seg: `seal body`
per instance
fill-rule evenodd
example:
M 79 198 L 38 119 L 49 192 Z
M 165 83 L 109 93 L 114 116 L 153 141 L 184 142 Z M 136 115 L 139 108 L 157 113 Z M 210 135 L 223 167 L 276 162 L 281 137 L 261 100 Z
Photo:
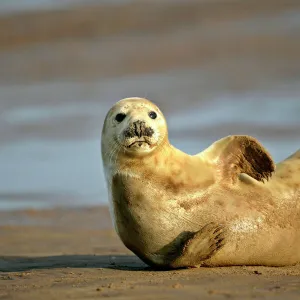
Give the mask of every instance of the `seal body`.
M 169 143 L 167 125 L 162 113 L 151 101 L 139 98 L 130 98 L 119 101 L 107 114 L 102 133 L 102 157 L 109 195 L 111 215 L 117 232 L 124 244 L 150 266 L 171 268 L 190 267 L 202 265 L 213 266 L 238 265 L 260 265 L 277 266 L 294 264 L 300 262 L 300 151 L 275 166 L 269 154 L 254 138 L 247 136 L 229 136 L 218 141 L 202 152 L 196 155 L 189 155 L 175 148 Z

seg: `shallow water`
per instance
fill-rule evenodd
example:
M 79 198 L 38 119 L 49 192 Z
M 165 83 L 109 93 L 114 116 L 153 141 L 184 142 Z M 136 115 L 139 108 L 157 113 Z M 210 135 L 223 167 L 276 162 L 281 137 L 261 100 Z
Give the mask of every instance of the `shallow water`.
M 108 203 L 100 155 L 100 135 L 105 114 L 113 103 L 121 98 L 120 95 L 141 95 L 147 82 L 149 91 L 154 91 L 160 100 L 158 105 L 163 107 L 168 122 L 171 142 L 177 147 L 190 154 L 200 152 L 216 140 L 230 134 L 248 134 L 256 136 L 269 150 L 277 162 L 288 156 L 299 148 L 300 117 L 299 85 L 293 84 L 272 89 L 243 93 L 209 93 L 206 100 L 192 99 L 199 91 L 193 81 L 195 70 L 175 73 L 171 76 L 164 74 L 153 74 L 142 77 L 130 77 L 87 83 L 60 83 L 7 86 L 2 89 L 2 110 L 0 121 L 2 126 L 0 156 L 1 173 L 0 188 L 0 210 L 31 208 L 45 208 L 55 206 L 82 206 Z M 12 103 L 8 99 L 23 99 L 29 99 L 26 104 L 22 100 Z M 190 99 L 185 100 L 182 95 L 189 90 Z M 55 99 L 63 99 L 57 103 L 53 103 L 49 95 Z M 109 90 L 113 85 L 112 92 L 109 96 Z
M 43 10 L 50 10 L 54 9 L 67 7 L 71 5 L 93 3 L 99 3 L 108 4 L 127 3 L 133 0 L 21 0 L 23 1 L 15 0 L 2 0 L 0 3 L 0 14 L 7 14 L 26 11 Z

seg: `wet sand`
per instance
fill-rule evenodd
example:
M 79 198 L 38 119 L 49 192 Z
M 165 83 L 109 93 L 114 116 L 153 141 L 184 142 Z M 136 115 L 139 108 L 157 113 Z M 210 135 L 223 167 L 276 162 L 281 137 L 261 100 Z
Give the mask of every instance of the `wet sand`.
M 64 80 L 88 81 L 101 78 L 114 78 L 122 76 L 149 74 L 171 71 L 176 74 L 176 70 L 194 68 L 206 71 L 206 76 L 210 76 L 214 84 L 213 89 L 242 90 L 272 86 L 276 83 L 299 79 L 299 51 L 300 47 L 299 30 L 300 3 L 296 0 L 265 1 L 251 0 L 150 1 L 140 0 L 126 3 L 74 6 L 56 11 L 29 12 L 16 15 L 0 16 L 0 84 L 32 83 L 32 82 Z M 212 88 L 203 86 L 205 92 Z
M 108 297 L 114 299 L 181 299 L 185 297 L 192 299 L 254 299 L 300 299 L 300 266 L 275 268 L 254 266 L 250 267 L 241 266 L 237 267 L 186 269 L 184 270 L 157 271 L 150 269 L 128 250 L 124 247 L 111 227 L 107 207 L 97 207 L 88 209 L 74 209 L 39 211 L 30 210 L 21 212 L 0 213 L 1 220 L 10 220 L 10 225 L 1 225 L 0 230 L 1 247 L 0 252 L 0 299 L 97 299 L 101 297 Z

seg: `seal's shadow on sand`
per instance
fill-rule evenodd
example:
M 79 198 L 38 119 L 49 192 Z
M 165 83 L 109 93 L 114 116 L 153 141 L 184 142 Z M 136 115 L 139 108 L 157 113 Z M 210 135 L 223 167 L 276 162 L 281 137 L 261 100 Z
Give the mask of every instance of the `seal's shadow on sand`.
M 11 272 L 26 271 L 36 269 L 44 269 L 67 268 L 103 268 L 129 271 L 152 270 L 137 257 L 133 255 L 62 255 L 58 256 L 36 257 L 27 257 L 5 256 L 0 257 L 0 272 Z

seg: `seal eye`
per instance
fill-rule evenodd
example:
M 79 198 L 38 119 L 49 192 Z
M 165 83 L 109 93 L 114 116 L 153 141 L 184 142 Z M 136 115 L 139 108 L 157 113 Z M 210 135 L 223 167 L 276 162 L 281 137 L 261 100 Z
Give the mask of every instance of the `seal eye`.
M 120 113 L 116 115 L 115 120 L 120 123 L 121 122 L 125 119 L 126 115 L 127 114 L 122 113 Z
M 152 119 L 156 119 L 157 118 L 157 114 L 153 111 L 149 112 L 149 117 Z

